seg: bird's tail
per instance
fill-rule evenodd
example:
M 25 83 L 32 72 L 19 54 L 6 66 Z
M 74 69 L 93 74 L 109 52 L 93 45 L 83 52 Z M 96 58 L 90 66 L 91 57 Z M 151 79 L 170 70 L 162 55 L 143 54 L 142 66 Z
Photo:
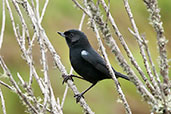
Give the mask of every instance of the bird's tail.
M 125 75 L 120 73 L 120 72 L 115 71 L 115 74 L 117 78 L 122 78 L 128 80 L 130 80 L 128 76 Z

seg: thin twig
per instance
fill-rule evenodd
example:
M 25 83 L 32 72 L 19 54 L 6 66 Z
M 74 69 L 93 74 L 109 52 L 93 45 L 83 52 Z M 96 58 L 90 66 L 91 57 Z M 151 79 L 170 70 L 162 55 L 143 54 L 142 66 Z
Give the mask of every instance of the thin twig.
M 0 49 L 1 49 L 3 41 L 4 34 L 5 28 L 5 22 L 6 18 L 5 11 L 5 0 L 2 0 L 2 7 L 3 5 L 2 10 L 2 24 L 0 38 Z
M 1 86 L 0 89 L 0 95 L 2 108 L 3 114 L 7 114 L 6 113 L 5 101 L 2 93 Z
M 68 90 L 69 89 L 68 85 L 66 85 L 64 93 L 62 98 L 61 105 L 62 110 L 64 105 L 64 104 Z
M 4 86 L 5 87 L 6 87 L 11 90 L 15 89 L 14 88 L 4 82 L 0 80 L 0 84 Z
M 36 0 L 36 12 L 35 12 L 37 20 L 41 20 L 40 19 L 39 7 L 40 5 L 39 4 L 39 0 Z
M 45 14 L 46 9 L 49 2 L 49 0 L 46 0 L 44 6 L 42 10 L 41 16 L 39 22 L 41 23 Z
M 42 39 L 40 35 L 41 34 L 37 35 L 38 37 L 38 41 L 40 46 L 41 58 L 41 63 L 43 67 L 44 80 L 45 84 L 44 83 L 45 88 L 44 95 L 44 99 L 42 112 L 44 112 L 46 110 L 49 96 L 50 91 L 49 93 L 49 82 L 50 84 L 49 80 L 48 71 L 48 67 L 46 55 L 46 50 L 45 52 L 46 49 Z M 51 104 L 52 103 L 54 102 L 50 102 L 51 106 L 52 106 L 52 111 L 53 109 L 54 113 L 57 113 L 57 111 L 54 104 Z
M 79 26 L 78 30 L 79 28 L 80 32 L 82 29 L 83 23 L 86 15 L 87 14 L 83 13 Z

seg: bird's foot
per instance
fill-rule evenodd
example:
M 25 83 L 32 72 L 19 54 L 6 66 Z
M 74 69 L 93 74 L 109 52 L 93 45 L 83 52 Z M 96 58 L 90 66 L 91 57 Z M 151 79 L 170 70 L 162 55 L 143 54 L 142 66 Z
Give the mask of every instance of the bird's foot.
M 63 84 L 67 82 L 67 80 L 71 80 L 74 81 L 72 77 L 72 75 L 63 75 L 64 79 L 62 83 Z
M 80 101 L 81 97 L 84 98 L 83 94 L 77 94 L 73 96 L 76 98 L 76 103 L 78 103 Z

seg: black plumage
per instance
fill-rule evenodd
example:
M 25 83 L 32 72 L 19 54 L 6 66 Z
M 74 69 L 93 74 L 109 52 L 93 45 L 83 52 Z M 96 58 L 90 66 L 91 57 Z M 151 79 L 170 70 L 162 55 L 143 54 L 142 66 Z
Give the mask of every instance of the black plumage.
M 105 62 L 103 58 L 93 49 L 84 33 L 78 30 L 73 29 L 71 30 L 65 31 L 64 33 L 60 32 L 57 33 L 64 37 L 68 45 L 70 54 L 70 61 L 73 68 L 81 77 L 76 76 L 72 75 L 70 77 L 66 77 L 65 81 L 70 78 L 75 77 L 83 79 L 93 84 L 87 89 L 81 93 L 77 95 L 75 95 L 76 99 L 76 102 L 78 102 L 85 92 L 86 92 L 90 89 L 99 81 L 105 79 L 111 79 L 111 76 L 109 72 Z M 126 76 L 114 70 L 114 68 L 112 67 L 116 77 L 118 78 L 120 77 L 124 79 L 128 80 L 130 79 Z

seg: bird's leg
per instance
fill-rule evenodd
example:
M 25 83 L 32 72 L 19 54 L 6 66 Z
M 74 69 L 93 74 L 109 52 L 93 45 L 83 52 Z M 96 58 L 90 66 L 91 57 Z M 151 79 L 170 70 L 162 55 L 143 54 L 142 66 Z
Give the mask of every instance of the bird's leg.
M 84 99 L 84 96 L 83 95 L 94 86 L 97 84 L 95 83 L 94 82 L 91 86 L 81 93 L 79 94 L 74 95 L 74 97 L 76 98 L 76 102 L 77 104 L 80 100 L 82 96 Z
M 64 79 L 62 83 L 63 85 L 66 81 L 67 83 L 67 80 L 71 80 L 74 81 L 72 77 L 75 77 L 80 79 L 85 80 L 84 78 L 71 74 L 72 75 L 66 75 L 64 77 L 63 75 Z

